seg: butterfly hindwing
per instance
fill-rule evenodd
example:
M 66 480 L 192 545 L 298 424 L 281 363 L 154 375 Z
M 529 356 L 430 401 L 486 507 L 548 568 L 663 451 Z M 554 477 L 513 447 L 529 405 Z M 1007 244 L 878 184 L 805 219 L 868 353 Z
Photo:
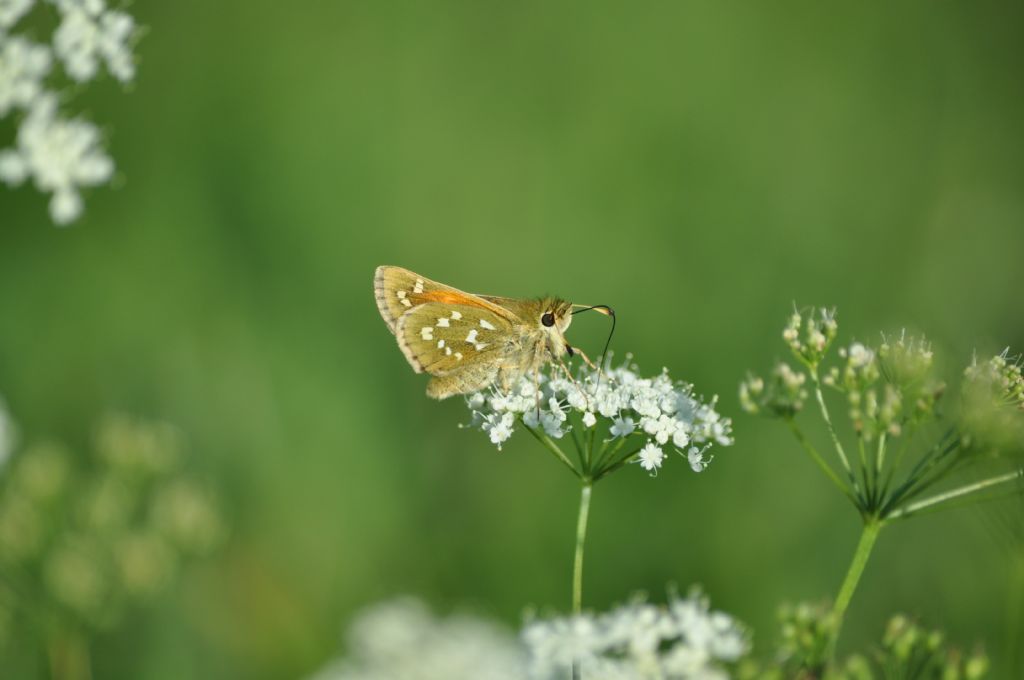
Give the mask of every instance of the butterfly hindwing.
M 404 268 L 393 266 L 381 266 L 376 269 L 374 282 L 376 299 L 380 313 L 391 331 L 396 334 L 398 322 L 402 315 L 419 305 L 433 302 L 454 305 L 463 305 L 485 310 L 510 322 L 516 322 L 515 315 L 497 304 L 478 296 L 469 294 L 429 279 Z
M 481 372 L 480 365 L 493 363 L 495 372 L 514 347 L 517 340 L 509 320 L 485 308 L 470 305 L 427 302 L 411 308 L 399 317 L 395 329 L 400 348 L 416 372 L 426 372 L 436 376 L 449 376 L 464 372 L 489 374 L 492 382 L 494 374 L 489 371 Z

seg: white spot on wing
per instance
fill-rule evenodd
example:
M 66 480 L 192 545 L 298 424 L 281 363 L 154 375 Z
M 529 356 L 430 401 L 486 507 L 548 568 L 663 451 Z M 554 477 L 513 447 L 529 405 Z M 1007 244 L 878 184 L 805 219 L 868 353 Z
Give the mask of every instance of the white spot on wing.
M 463 357 L 462 353 L 460 352 L 455 352 L 455 354 L 454 355 L 457 360 L 461 361 Z
M 470 343 L 472 344 L 476 342 L 477 333 L 478 333 L 477 329 L 471 329 L 467 335 L 466 342 Z
M 477 343 L 476 345 L 475 343 L 475 348 L 478 352 L 482 350 L 490 344 L 488 343 Z
M 432 340 L 433 327 L 429 326 L 426 326 L 421 329 L 421 336 L 423 340 Z
M 462 314 L 460 312 L 453 310 L 451 314 L 451 319 L 454 320 L 459 320 L 462 318 Z
M 407 292 L 403 290 L 399 290 L 396 294 L 399 299 L 405 299 L 407 295 Z
M 424 289 L 424 281 L 421 279 L 417 279 L 413 291 L 415 293 L 422 293 Z
M 438 327 L 449 327 L 449 319 L 447 318 L 438 318 L 438 321 L 436 325 Z
M 485 329 L 490 330 L 496 330 L 495 326 L 494 326 L 485 319 L 481 319 L 480 322 L 480 326 Z
M 402 298 L 400 303 L 406 307 L 411 307 L 412 305 L 411 301 L 410 300 L 406 298 Z
M 447 355 L 451 355 L 452 353 L 452 351 L 450 347 L 445 347 L 445 354 Z
M 444 339 L 440 339 L 437 344 L 437 348 L 440 349 L 445 347 L 445 341 Z

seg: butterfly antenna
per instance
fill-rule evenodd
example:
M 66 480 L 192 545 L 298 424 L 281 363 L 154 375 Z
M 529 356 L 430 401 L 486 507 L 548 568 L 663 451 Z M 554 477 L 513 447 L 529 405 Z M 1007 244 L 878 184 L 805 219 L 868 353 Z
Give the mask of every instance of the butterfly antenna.
M 604 365 L 616 325 L 616 316 L 614 311 L 611 307 L 604 305 L 584 306 L 580 305 L 581 308 L 573 311 L 573 315 L 581 312 L 590 311 L 595 311 L 611 318 L 612 324 L 603 350 L 597 365 L 598 371 L 598 379 L 597 386 L 599 387 Z

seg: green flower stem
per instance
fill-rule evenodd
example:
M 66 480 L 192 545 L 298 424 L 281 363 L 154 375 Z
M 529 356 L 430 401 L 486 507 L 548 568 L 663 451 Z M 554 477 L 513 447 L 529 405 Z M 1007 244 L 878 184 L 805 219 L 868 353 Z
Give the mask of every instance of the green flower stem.
M 544 433 L 538 431 L 524 424 L 524 428 L 528 431 L 571 471 L 576 477 L 581 477 L 581 474 L 566 455 L 551 438 Z
M 951 429 L 932 447 L 921 457 L 913 467 L 904 482 L 894 490 L 892 494 L 888 496 L 880 515 L 885 516 L 901 502 L 905 500 L 912 492 L 917 494 L 927 486 L 921 484 L 922 479 L 932 471 L 935 466 L 959 446 L 961 440 L 957 436 L 949 444 L 945 443 L 955 431 Z
M 887 442 L 887 435 L 884 431 L 879 434 L 878 441 L 871 472 L 871 477 L 869 498 L 871 503 L 871 507 L 876 507 L 881 501 L 880 490 L 881 492 L 881 476 L 884 464 Z
M 589 432 L 587 433 L 586 452 L 586 468 L 588 472 L 590 470 L 593 463 L 594 455 L 594 445 L 597 428 L 596 422 L 593 427 L 589 428 Z
M 597 471 L 600 474 L 605 463 L 614 458 L 624 445 L 628 437 L 617 437 L 618 441 L 614 445 L 609 448 L 607 444 L 603 447 L 600 455 L 595 459 L 593 468 L 592 469 Z
M 573 567 L 572 609 L 574 616 L 582 613 L 582 583 L 584 550 L 592 487 L 591 482 L 585 482 L 582 486 L 578 515 L 576 534 L 574 562 Z
M 89 647 L 86 639 L 79 631 L 66 630 L 55 633 L 48 642 L 48 651 L 52 680 L 90 680 L 92 676 Z
M 607 475 L 617 470 L 635 458 L 641 450 L 642 447 L 630 452 L 609 465 L 600 470 L 594 475 L 593 480 L 595 482 Z
M 875 476 L 876 482 L 879 477 L 884 466 L 884 462 L 886 450 L 887 436 L 886 432 L 882 432 L 879 436 L 878 448 L 877 451 L 875 469 Z
M 845 613 L 855 592 L 879 533 L 884 525 L 884 521 L 874 517 L 868 517 L 865 522 L 861 536 L 852 560 L 835 602 L 832 612 L 834 628 L 830 645 L 830 659 L 834 656 L 836 645 L 838 641 Z
M 847 456 L 831 420 L 827 406 L 824 399 L 816 366 L 812 366 L 809 371 L 811 375 L 814 386 L 815 396 L 833 442 L 844 468 L 851 480 L 855 491 L 859 491 L 858 486 L 855 479 Z
M 572 592 L 572 610 L 574 617 L 582 614 L 582 597 L 584 552 L 593 480 L 584 477 L 581 491 L 576 530 L 575 549 L 573 565 Z M 580 680 L 581 669 L 578 663 L 574 662 L 572 668 L 572 680 Z
M 1024 473 L 1020 470 L 972 483 L 904 506 L 893 511 L 888 517 L 895 519 L 909 516 L 922 510 L 1002 484 L 1014 481 L 1021 478 Z
M 575 421 L 569 429 L 572 441 L 577 452 L 577 455 L 580 462 L 580 469 L 585 474 L 589 467 L 589 457 L 581 440 L 577 433 L 578 429 Z
M 916 427 L 911 427 L 908 431 L 902 438 L 902 442 L 900 447 L 896 452 L 886 472 L 885 480 L 881 487 L 879 494 L 879 499 L 885 499 L 888 495 L 889 490 L 895 473 L 899 468 L 903 458 L 916 432 Z
M 820 454 L 810 443 L 800 428 L 798 427 L 793 418 L 786 418 L 785 420 L 801 445 L 808 453 L 825 474 L 842 493 L 853 502 L 857 504 L 856 500 L 850 492 L 848 487 L 839 477 L 823 458 Z

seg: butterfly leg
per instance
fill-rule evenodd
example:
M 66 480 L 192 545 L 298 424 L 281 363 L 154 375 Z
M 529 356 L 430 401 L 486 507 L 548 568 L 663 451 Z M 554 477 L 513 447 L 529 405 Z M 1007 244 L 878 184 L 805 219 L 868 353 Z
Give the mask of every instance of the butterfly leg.
M 592 369 L 598 372 L 600 377 L 604 377 L 607 378 L 602 368 L 595 365 L 586 354 L 583 350 L 577 347 L 572 347 L 571 350 L 574 353 L 578 353 L 582 358 L 587 365 Z
M 559 358 L 558 363 L 560 367 L 572 384 L 583 394 L 587 410 L 590 410 L 589 401 L 586 392 L 574 377 L 563 359 Z
M 541 394 L 539 383 L 539 370 L 533 370 L 533 382 L 535 391 L 536 409 L 536 414 L 538 423 L 540 422 Z

